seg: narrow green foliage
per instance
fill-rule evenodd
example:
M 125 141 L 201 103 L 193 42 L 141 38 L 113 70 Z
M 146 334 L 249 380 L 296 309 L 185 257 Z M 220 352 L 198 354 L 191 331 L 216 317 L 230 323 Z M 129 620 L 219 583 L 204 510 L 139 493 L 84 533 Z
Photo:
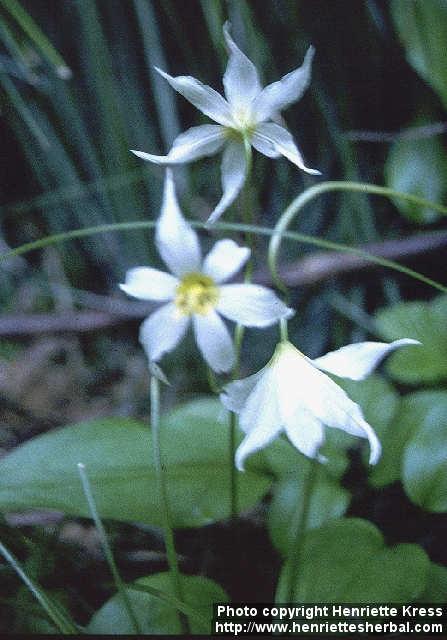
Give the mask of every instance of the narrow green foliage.
M 18 25 L 26 34 L 39 51 L 54 68 L 58 76 L 65 80 L 70 78 L 72 73 L 60 54 L 54 47 L 49 40 L 30 15 L 22 6 L 18 0 L 0 0 L 1 5 L 2 5 Z

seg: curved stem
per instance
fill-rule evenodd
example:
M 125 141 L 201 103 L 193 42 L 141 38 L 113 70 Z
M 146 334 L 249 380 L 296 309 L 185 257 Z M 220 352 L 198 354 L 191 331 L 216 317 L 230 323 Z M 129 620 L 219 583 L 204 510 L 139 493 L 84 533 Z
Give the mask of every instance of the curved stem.
M 303 494 L 303 501 L 297 505 L 297 509 L 295 513 L 291 528 L 289 557 L 287 561 L 288 565 L 288 570 L 286 576 L 287 581 L 285 589 L 286 599 L 287 602 L 294 602 L 299 572 L 300 571 L 303 557 L 304 539 L 307 526 L 312 494 L 316 479 L 318 468 L 317 462 L 311 458 L 310 467 L 306 478 Z
M 160 384 L 158 379 L 152 375 L 150 381 L 150 404 L 152 436 L 153 440 L 154 461 L 157 479 L 163 521 L 165 541 L 166 553 L 170 570 L 173 589 L 175 595 L 178 600 L 184 601 L 180 576 L 169 507 L 167 490 L 165 469 L 162 460 L 160 442 Z M 189 634 L 189 627 L 187 618 L 181 613 L 179 613 L 179 619 L 183 634 Z
M 280 239 L 286 239 L 328 250 L 332 250 L 357 255 L 374 264 L 397 271 L 426 284 L 442 292 L 447 293 L 447 287 L 436 281 L 425 276 L 394 261 L 376 256 L 356 247 L 322 239 L 317 237 L 296 232 L 284 231 Z M 107 232 L 132 231 L 155 228 L 156 221 L 135 221 L 137 222 L 114 223 L 78 229 L 45 237 L 22 245 L 0 255 L 0 263 L 12 257 L 25 254 L 35 250 L 67 241 Z M 266 236 L 274 236 L 276 229 L 238 223 L 217 222 L 213 225 L 217 230 L 243 232 Z M 192 221 L 191 225 L 196 228 L 209 228 L 205 222 Z M 425 200 L 425 206 L 430 206 L 441 212 L 445 208 Z M 406 194 L 400 194 L 396 192 L 393 197 L 406 197 Z M 283 284 L 279 281 L 280 287 Z
M 447 207 L 426 200 L 420 197 L 395 191 L 386 187 L 379 186 L 366 183 L 360 183 L 348 181 L 327 181 L 311 187 L 307 189 L 296 198 L 287 208 L 279 219 L 275 227 L 270 241 L 268 255 L 268 262 L 273 280 L 277 287 L 283 291 L 287 290 L 278 273 L 277 266 L 277 258 L 281 242 L 289 225 L 295 217 L 308 202 L 317 197 L 327 192 L 334 191 L 342 191 L 357 192 L 380 195 L 390 198 L 400 198 L 421 206 L 429 207 L 440 213 L 447 215 Z

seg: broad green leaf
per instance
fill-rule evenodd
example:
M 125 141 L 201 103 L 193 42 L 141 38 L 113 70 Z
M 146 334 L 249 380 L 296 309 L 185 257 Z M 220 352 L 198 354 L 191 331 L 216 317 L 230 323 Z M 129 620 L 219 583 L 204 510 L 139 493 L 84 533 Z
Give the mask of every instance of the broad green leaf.
M 290 535 L 295 514 L 299 505 L 303 500 L 303 489 L 309 465 L 302 465 L 296 469 L 296 474 L 281 478 L 274 486 L 272 501 L 269 508 L 268 519 L 268 528 L 273 544 L 283 555 L 287 555 L 291 545 Z M 318 474 L 312 494 L 308 519 L 308 529 L 318 528 L 333 518 L 337 518 L 343 515 L 349 503 L 350 495 L 334 478 L 330 476 L 323 465 L 319 465 Z
M 385 168 L 386 183 L 388 187 L 396 191 L 407 193 L 437 202 L 444 202 L 447 191 L 447 157 L 443 146 L 439 138 L 431 137 L 432 138 L 414 140 L 402 139 L 393 143 L 388 156 Z M 423 207 L 396 197 L 393 202 L 402 214 L 412 221 L 420 223 L 430 223 L 439 219 L 440 214 L 429 208 Z
M 401 303 L 379 310 L 375 317 L 377 329 L 385 340 L 391 341 L 397 338 L 407 337 L 419 340 L 422 344 L 403 348 L 391 355 L 387 363 L 387 369 L 394 379 L 407 384 L 413 384 L 434 383 L 447 378 L 447 296 L 443 295 L 437 297 L 430 303 L 420 301 Z
M 391 13 L 400 39 L 405 49 L 408 61 L 422 78 L 436 91 L 446 107 L 447 105 L 447 69 L 445 63 L 445 44 L 447 40 L 447 3 L 443 0 L 414 0 L 410 2 L 404 2 L 400 0 L 393 0 L 391 4 Z
M 379 530 L 372 523 L 359 519 L 346 519 L 330 523 L 319 529 L 309 531 L 305 538 L 302 563 L 298 573 L 295 594 L 296 601 L 306 603 L 315 602 L 332 603 L 411 602 L 420 596 L 425 589 L 429 564 L 429 560 L 422 548 L 413 544 L 400 544 L 393 547 L 387 547 Z M 283 601 L 288 595 L 284 593 L 285 579 L 290 567 L 286 562 L 281 574 L 276 601 Z
M 414 396 L 418 394 L 409 394 L 402 399 L 397 413 L 387 429 L 380 438 L 382 445 L 382 455 L 376 467 L 372 469 L 370 476 L 370 481 L 373 486 L 380 487 L 390 484 L 401 479 L 402 473 L 402 460 L 404 451 L 406 446 L 416 429 L 419 422 L 423 420 L 425 413 L 425 407 L 423 403 L 415 402 Z
M 414 425 L 411 438 L 406 447 L 403 458 L 403 482 L 405 490 L 411 500 L 424 509 L 437 512 L 447 511 L 447 392 L 439 391 L 437 392 L 421 392 L 413 394 L 406 399 L 413 406 L 413 412 L 408 415 L 409 422 Z
M 165 601 L 149 593 L 128 589 L 128 595 L 142 633 L 147 634 L 179 634 L 181 630 L 176 609 Z M 195 610 L 208 624 L 204 625 L 194 617 L 189 618 L 190 629 L 193 634 L 210 634 L 212 629 L 213 604 L 217 602 L 228 602 L 228 597 L 220 586 L 208 578 L 195 576 L 181 576 L 181 580 L 185 601 L 190 608 Z M 95 634 L 109 634 L 114 635 L 134 633 L 128 614 L 120 597 L 117 593 L 101 607 L 93 616 L 87 628 L 88 633 Z M 134 586 L 145 586 L 152 587 L 169 595 L 173 595 L 170 573 L 159 573 L 137 580 Z
M 41 507 L 58 509 L 72 515 L 90 516 L 77 469 L 78 461 L 85 464 L 100 516 L 127 521 L 138 521 L 154 525 L 162 524 L 149 427 L 133 420 L 113 418 L 96 420 L 62 428 L 37 437 L 18 447 L 0 461 L 0 509 L 7 510 Z M 198 400 L 178 409 L 164 419 L 161 428 L 161 444 L 163 461 L 168 479 L 168 492 L 174 527 L 201 526 L 229 516 L 230 510 L 230 466 L 235 462 L 229 458 L 228 420 L 220 421 L 221 404 L 214 400 Z M 270 479 L 247 468 L 246 473 L 237 473 L 239 492 L 239 508 L 243 510 L 249 508 L 259 501 L 270 485 Z
M 418 597 L 418 602 L 435 603 L 441 603 L 445 604 L 447 601 L 447 567 L 436 564 L 432 562 L 429 567 L 426 587 L 423 593 Z

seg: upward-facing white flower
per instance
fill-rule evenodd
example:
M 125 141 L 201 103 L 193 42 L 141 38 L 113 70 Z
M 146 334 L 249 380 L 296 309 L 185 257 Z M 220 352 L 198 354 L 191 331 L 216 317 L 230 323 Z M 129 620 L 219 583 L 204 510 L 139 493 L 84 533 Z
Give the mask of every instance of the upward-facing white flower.
M 280 80 L 262 88 L 255 66 L 236 45 L 229 34 L 229 24 L 224 25 L 224 34 L 229 53 L 229 59 L 223 82 L 226 99 L 210 87 L 189 76 L 173 77 L 161 70 L 156 69 L 169 83 L 176 90 L 218 125 L 203 125 L 190 128 L 176 138 L 167 156 L 160 156 L 138 151 L 132 151 L 142 159 L 159 164 L 171 164 L 184 163 L 215 154 L 224 146 L 223 158 L 221 167 L 223 196 L 209 218 L 209 222 L 215 221 L 235 199 L 243 186 L 247 169 L 244 140 L 248 141 L 254 148 L 270 158 L 285 157 L 307 173 L 316 174 L 321 172 L 306 167 L 302 157 L 289 131 L 276 122 L 281 111 L 301 98 L 310 81 L 311 67 L 314 49 L 309 47 L 302 66 L 286 75 Z
M 365 342 L 349 345 L 314 360 L 309 359 L 289 342 L 280 342 L 271 361 L 259 372 L 245 379 L 232 382 L 225 386 L 221 399 L 226 408 L 240 415 L 240 426 L 246 435 L 236 452 L 236 466 L 242 471 L 247 456 L 266 446 L 284 430 L 294 446 L 305 455 L 314 459 L 324 441 L 324 425 L 341 429 L 350 434 L 369 439 L 370 448 L 370 463 L 374 465 L 378 461 L 381 451 L 380 443 L 373 429 L 366 421 L 359 406 L 350 399 L 345 392 L 322 371 L 359 381 L 368 376 L 386 355 L 400 346 L 420 343 L 411 339 L 403 339 L 388 343 Z
M 156 228 L 156 245 L 161 256 L 173 275 L 148 267 L 139 267 L 129 270 L 126 275 L 126 282 L 119 287 L 129 295 L 144 300 L 154 300 L 167 302 L 143 322 L 140 331 L 140 339 L 151 362 L 157 362 L 165 353 L 174 349 L 185 333 L 191 320 L 200 351 L 212 369 L 217 372 L 228 372 L 234 364 L 234 349 L 229 333 L 220 315 L 248 327 L 266 327 L 284 318 L 290 317 L 293 313 L 272 291 L 262 286 L 251 284 L 223 284 L 241 269 L 250 256 L 250 250 L 228 239 L 218 241 L 202 262 L 200 247 L 196 233 L 183 217 L 177 202 L 172 174 L 168 169 L 166 176 L 162 209 Z

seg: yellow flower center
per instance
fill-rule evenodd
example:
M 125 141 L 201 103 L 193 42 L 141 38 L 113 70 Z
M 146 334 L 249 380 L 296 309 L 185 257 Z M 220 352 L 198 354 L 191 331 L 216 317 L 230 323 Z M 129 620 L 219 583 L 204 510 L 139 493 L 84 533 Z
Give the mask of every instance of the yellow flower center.
M 210 277 L 200 273 L 189 273 L 183 277 L 176 290 L 175 300 L 175 304 L 181 315 L 189 316 L 193 314 L 207 315 L 215 306 L 219 297 L 219 293 L 218 288 Z

